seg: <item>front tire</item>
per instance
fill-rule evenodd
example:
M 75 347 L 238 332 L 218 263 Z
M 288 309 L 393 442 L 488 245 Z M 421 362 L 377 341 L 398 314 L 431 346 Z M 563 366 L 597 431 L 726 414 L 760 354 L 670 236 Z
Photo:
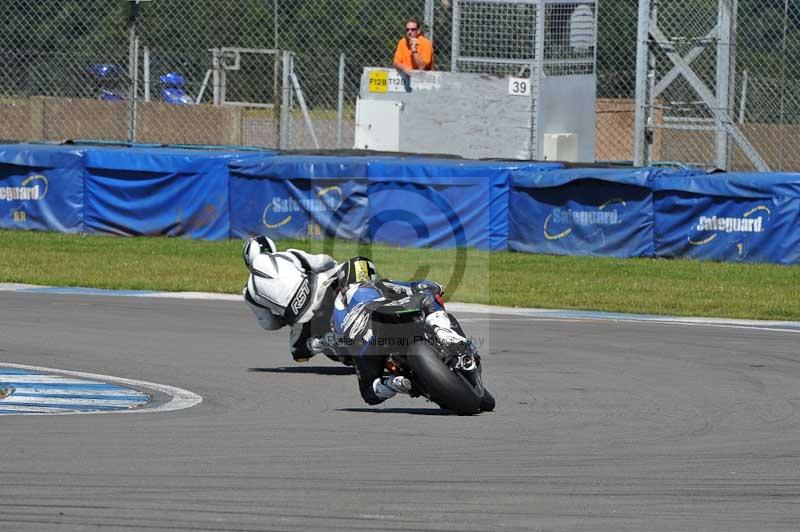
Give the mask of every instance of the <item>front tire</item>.
M 413 377 L 416 381 L 415 385 L 424 391 L 426 396 L 441 407 L 457 414 L 465 415 L 478 414 L 481 410 L 481 399 L 474 390 L 466 381 L 455 374 L 439 357 L 437 352 L 431 347 L 423 343 L 412 347 L 407 355 L 406 363 L 413 370 Z

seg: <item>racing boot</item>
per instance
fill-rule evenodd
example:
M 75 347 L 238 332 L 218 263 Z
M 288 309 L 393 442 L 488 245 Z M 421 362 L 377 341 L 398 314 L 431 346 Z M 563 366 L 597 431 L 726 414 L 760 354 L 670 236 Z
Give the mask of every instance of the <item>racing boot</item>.
M 326 348 L 325 341 L 322 337 L 316 336 L 307 340 L 307 346 L 310 352 L 314 355 L 324 353 Z
M 442 309 L 428 314 L 425 319 L 425 325 L 427 330 L 432 333 L 435 338 L 445 347 L 459 346 L 463 348 L 469 345 L 469 340 L 456 331 L 448 313 Z
M 331 331 L 322 336 L 315 336 L 308 339 L 306 343 L 309 352 L 313 356 L 319 354 L 323 354 L 330 359 L 348 366 L 353 366 L 353 362 L 352 357 L 347 354 L 346 350 L 337 348 L 338 342 L 335 336 Z
M 410 380 L 403 376 L 388 376 L 390 377 L 376 378 L 373 382 L 373 390 L 376 396 L 380 399 L 385 400 L 395 396 L 397 393 L 408 394 L 412 388 L 412 384 Z

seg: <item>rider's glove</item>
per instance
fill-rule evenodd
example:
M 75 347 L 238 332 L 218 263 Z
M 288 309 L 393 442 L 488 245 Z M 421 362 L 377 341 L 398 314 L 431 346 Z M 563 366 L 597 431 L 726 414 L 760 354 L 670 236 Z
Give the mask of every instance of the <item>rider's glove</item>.
M 429 291 L 440 296 L 444 294 L 444 290 L 442 286 L 438 283 L 431 281 L 427 280 L 423 280 L 416 283 L 414 287 L 417 291 Z

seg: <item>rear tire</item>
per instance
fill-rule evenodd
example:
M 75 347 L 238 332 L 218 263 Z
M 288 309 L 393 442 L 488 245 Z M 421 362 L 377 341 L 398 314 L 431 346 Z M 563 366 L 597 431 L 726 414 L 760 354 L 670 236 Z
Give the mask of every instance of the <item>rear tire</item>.
M 491 393 L 484 387 L 484 394 L 481 400 L 480 405 L 480 410 L 483 412 L 489 412 L 494 410 L 495 406 L 495 400 Z
M 481 399 L 474 390 L 466 381 L 455 374 L 439 357 L 436 351 L 425 343 L 411 346 L 405 362 L 413 371 L 417 386 L 426 392 L 429 398 L 443 408 L 462 415 L 478 414 L 481 410 Z

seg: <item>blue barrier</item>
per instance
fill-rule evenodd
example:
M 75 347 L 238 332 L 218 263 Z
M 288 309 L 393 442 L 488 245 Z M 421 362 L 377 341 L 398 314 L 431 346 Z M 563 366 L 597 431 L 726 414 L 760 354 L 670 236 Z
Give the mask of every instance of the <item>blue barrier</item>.
M 0 145 L 0 228 L 133 235 L 166 235 L 208 239 L 240 238 L 266 232 L 277 238 L 321 238 L 325 236 L 414 247 L 469 246 L 492 250 L 509 249 L 526 252 L 624 257 L 685 257 L 698 259 L 799 264 L 800 252 L 800 174 L 705 173 L 694 169 L 637 168 L 566 168 L 559 163 L 473 161 L 430 157 L 277 154 L 273 152 L 221 151 L 133 147 L 22 145 Z
M 511 171 L 522 168 L 531 170 L 564 167 L 558 163 L 506 163 L 411 157 L 370 157 L 281 155 L 274 157 L 231 162 L 231 234 L 238 237 L 266 232 L 277 238 L 321 238 L 325 236 L 414 247 L 439 247 L 470 246 L 486 249 L 505 249 L 508 232 L 508 183 Z
M 57 146 L 37 146 L 21 144 L 17 145 L 0 145 L 0 228 L 7 229 L 45 230 L 67 233 L 84 232 L 84 197 L 82 155 L 78 150 Z
M 533 173 L 522 171 L 514 173 L 510 196 L 510 227 L 508 247 L 517 251 L 566 255 L 591 255 L 621 257 L 650 257 L 654 256 L 652 193 L 648 184 L 654 169 L 609 169 L 575 168 L 563 170 Z
M 359 238 L 367 219 L 367 169 L 370 159 L 362 157 L 282 155 L 233 161 L 230 166 L 231 236 L 242 238 L 256 234 L 268 233 L 275 238 L 322 238 L 327 234 L 350 240 Z
M 130 236 L 143 235 L 183 236 L 200 239 L 226 239 L 230 237 L 228 162 L 248 156 L 242 153 L 192 150 L 137 148 L 86 148 L 85 153 L 85 226 L 87 232 Z
M 202 239 L 226 239 L 230 237 L 228 194 L 228 162 L 233 159 L 242 160 L 247 157 L 264 157 L 264 152 L 221 151 L 174 149 L 159 147 L 113 147 L 19 144 L 0 146 L 0 228 L 46 230 L 71 233 L 78 232 L 125 235 L 154 235 L 183 236 Z
M 524 170 L 530 172 L 564 168 L 561 163 L 525 163 L 468 161 L 439 159 L 395 159 L 375 161 L 369 165 L 369 208 L 370 214 L 367 241 L 407 247 L 444 247 L 467 246 L 490 250 L 507 250 L 509 224 L 509 184 L 512 172 Z
M 655 253 L 661 257 L 678 257 L 708 260 L 796 264 L 800 262 L 800 174 L 757 174 L 729 173 L 720 174 L 674 177 L 658 176 L 653 182 L 655 213 Z

